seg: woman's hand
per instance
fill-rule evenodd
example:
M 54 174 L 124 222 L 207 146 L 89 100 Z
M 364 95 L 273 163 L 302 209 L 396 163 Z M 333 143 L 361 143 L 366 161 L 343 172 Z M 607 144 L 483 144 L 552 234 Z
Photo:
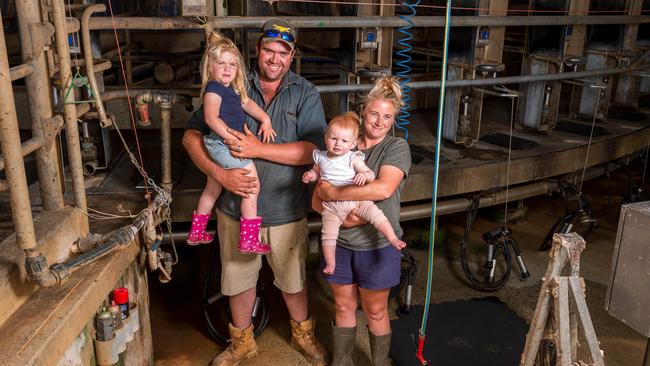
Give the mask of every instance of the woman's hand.
M 328 182 L 326 181 L 321 181 L 317 186 L 315 191 L 319 198 L 323 201 L 329 201 L 336 200 L 336 196 L 335 198 L 337 188 Z
M 260 136 L 261 134 L 263 143 L 265 143 L 274 142 L 277 135 L 275 131 L 273 130 L 272 125 L 270 120 L 267 121 L 262 123 L 261 122 L 260 129 L 257 135 Z
M 239 158 L 256 158 L 260 156 L 264 145 L 250 130 L 247 125 L 244 125 L 244 133 L 233 130 L 229 128 L 228 131 L 234 138 L 224 140 L 225 145 L 229 148 L 232 156 Z

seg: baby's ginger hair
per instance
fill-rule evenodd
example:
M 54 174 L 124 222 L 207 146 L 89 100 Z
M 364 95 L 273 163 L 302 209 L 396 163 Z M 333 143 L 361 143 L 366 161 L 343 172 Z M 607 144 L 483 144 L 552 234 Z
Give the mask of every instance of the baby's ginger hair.
M 208 82 L 212 80 L 211 69 L 210 65 L 220 57 L 222 53 L 227 51 L 232 53 L 236 57 L 238 66 L 236 76 L 231 85 L 236 93 L 239 95 L 243 103 L 247 102 L 248 98 L 247 93 L 247 81 L 243 59 L 238 49 L 232 40 L 224 36 L 220 32 L 212 31 L 208 37 L 206 50 L 203 56 L 201 67 L 202 82 L 201 95 L 202 100 Z
M 348 112 L 341 115 L 336 116 L 332 118 L 327 127 L 326 135 L 330 132 L 331 127 L 335 126 L 344 129 L 348 129 L 353 131 L 353 135 L 355 139 L 358 137 L 359 131 L 360 122 L 360 118 L 357 113 L 353 112 Z

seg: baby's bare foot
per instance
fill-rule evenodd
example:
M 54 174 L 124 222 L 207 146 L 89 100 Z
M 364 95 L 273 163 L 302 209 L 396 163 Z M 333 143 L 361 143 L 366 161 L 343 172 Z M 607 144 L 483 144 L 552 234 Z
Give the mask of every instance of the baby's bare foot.
M 327 264 L 325 268 L 323 269 L 323 273 L 330 275 L 334 273 L 335 265 L 336 264 Z

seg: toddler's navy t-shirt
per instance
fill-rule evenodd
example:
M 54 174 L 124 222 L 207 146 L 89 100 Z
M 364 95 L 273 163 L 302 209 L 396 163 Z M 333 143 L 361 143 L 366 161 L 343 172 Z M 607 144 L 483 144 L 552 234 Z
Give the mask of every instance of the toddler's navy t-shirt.
M 215 81 L 209 81 L 205 89 L 205 93 L 215 93 L 222 98 L 219 114 L 219 116 L 226 124 L 230 128 L 239 132 L 243 132 L 243 126 L 245 122 L 245 113 L 241 104 L 241 99 L 239 95 L 235 93 L 234 89 L 231 87 L 227 87 Z

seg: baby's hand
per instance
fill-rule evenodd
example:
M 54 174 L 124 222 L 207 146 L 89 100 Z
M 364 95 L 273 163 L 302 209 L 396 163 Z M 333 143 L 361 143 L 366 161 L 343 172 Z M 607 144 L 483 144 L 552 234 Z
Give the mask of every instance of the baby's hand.
M 353 183 L 356 185 L 361 186 L 365 185 L 366 182 L 368 178 L 368 175 L 364 172 L 358 172 L 353 179 Z
M 262 135 L 262 140 L 264 143 L 273 142 L 275 141 L 276 133 L 273 129 L 270 120 L 269 121 L 261 123 L 259 131 L 257 135 Z
M 305 172 L 302 177 L 302 181 L 305 183 L 309 183 L 316 180 L 317 178 L 316 173 L 312 170 L 308 170 L 310 171 Z

